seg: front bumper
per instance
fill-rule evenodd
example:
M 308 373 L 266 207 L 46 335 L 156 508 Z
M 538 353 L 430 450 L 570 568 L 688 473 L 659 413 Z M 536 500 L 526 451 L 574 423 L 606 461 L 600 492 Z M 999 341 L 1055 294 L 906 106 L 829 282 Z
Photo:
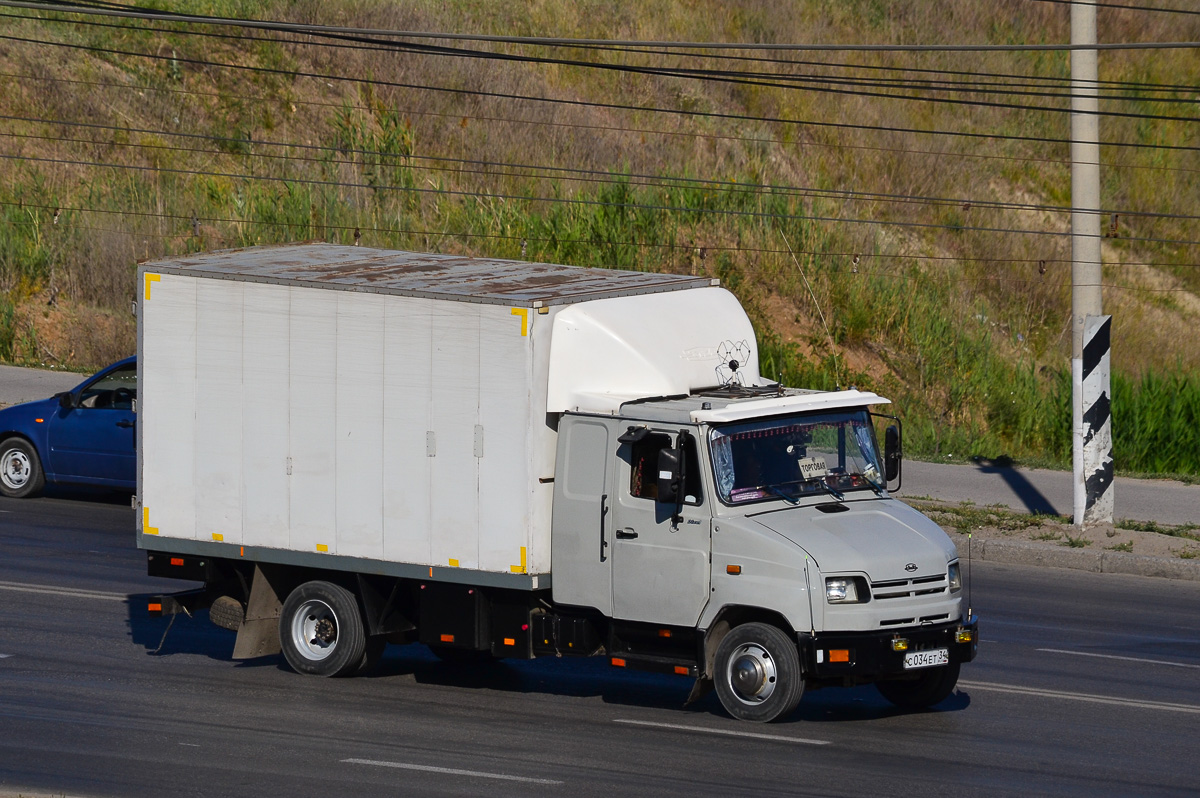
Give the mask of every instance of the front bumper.
M 847 677 L 857 680 L 891 676 L 903 673 L 905 653 L 946 648 L 951 663 L 970 662 L 976 657 L 978 643 L 978 618 L 973 616 L 967 620 L 945 624 L 875 632 L 829 633 L 801 633 L 797 635 L 802 666 L 806 675 L 817 679 Z M 907 651 L 894 651 L 893 642 L 897 637 L 907 641 Z M 962 632 L 970 632 L 970 642 L 956 642 Z

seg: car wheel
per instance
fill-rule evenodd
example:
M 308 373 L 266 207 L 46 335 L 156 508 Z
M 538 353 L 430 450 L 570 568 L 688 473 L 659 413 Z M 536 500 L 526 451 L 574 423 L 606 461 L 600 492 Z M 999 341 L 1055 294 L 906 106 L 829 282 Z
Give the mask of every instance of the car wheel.
M 736 627 L 725 636 L 716 652 L 714 681 L 721 703 L 730 714 L 737 719 L 756 722 L 768 722 L 784 718 L 794 710 L 803 695 L 804 684 L 796 645 L 779 628 L 761 623 L 748 623 Z
M 22 498 L 37 495 L 44 488 L 45 478 L 36 449 L 27 440 L 13 437 L 0 443 L 0 494 L 13 498 Z
M 876 682 L 876 687 L 883 697 L 899 708 L 907 710 L 916 710 L 936 705 L 950 696 L 956 686 L 960 671 L 960 664 L 955 662 L 948 665 L 927 670 L 915 679 Z
M 289 595 L 282 608 L 279 623 L 279 632 L 282 651 L 289 665 L 299 673 L 320 676 L 334 676 L 351 675 L 367 664 L 367 638 L 356 599 L 350 591 L 329 582 L 314 581 L 301 584 Z

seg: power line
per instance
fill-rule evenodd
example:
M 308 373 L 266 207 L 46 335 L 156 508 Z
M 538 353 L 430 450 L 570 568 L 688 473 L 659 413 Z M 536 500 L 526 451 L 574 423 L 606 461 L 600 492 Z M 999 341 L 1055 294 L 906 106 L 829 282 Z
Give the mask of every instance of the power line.
M 541 119 L 519 118 L 405 109 L 405 117 L 425 117 L 546 127 L 559 127 L 577 130 L 592 130 L 751 143 L 784 144 L 774 138 L 766 138 L 651 128 L 552 121 Z M 940 150 L 929 150 L 871 145 L 825 142 L 808 139 L 788 142 L 793 145 L 834 149 L 862 150 L 905 154 L 1032 163 L 1043 163 L 1068 166 L 1070 162 L 1065 159 Z M 260 95 L 232 94 L 191 90 L 177 87 L 95 81 L 16 73 L 0 72 L 0 77 L 143 92 L 156 92 L 189 96 L 263 101 L 267 99 Z M 1138 169 L 1185 173 L 1200 172 L 1199 169 L 1101 161 L 1102 166 L 1112 169 Z M 339 103 L 291 98 L 292 104 L 314 107 L 371 111 L 366 106 L 344 102 Z M 1138 147 L 1157 148 L 1157 145 L 1106 143 L 1106 147 Z M 953 131 L 926 130 L 922 131 L 900 131 L 953 136 L 958 134 Z M 895 128 L 846 125 L 851 128 L 890 131 Z M 1028 139 L 1049 143 L 1069 143 L 1068 139 Z M 1165 149 L 1200 150 L 1200 147 L 1164 147 Z M 839 123 L 811 123 L 835 127 Z M 54 124 L 79 124 L 55 120 Z M 805 125 L 810 123 L 795 120 L 794 124 Z M 994 138 L 1005 139 L 1002 134 Z
M 815 92 L 838 95 L 865 96 L 873 98 L 1059 113 L 1078 113 L 1066 108 L 1010 102 L 959 99 L 955 98 L 868 90 L 861 87 L 884 88 L 912 91 L 967 91 L 974 94 L 1020 96 L 1061 99 L 1071 99 L 1071 93 L 1009 89 L 958 88 L 847 78 L 736 72 L 725 70 L 642 66 L 530 56 L 358 38 L 335 34 L 321 34 L 338 38 L 348 38 L 361 44 L 372 44 L 386 49 L 407 51 L 430 55 L 585 68 L 661 77 L 666 77 Z M 1165 121 L 1200 121 L 1200 117 L 1175 116 L 1106 110 L 1095 110 L 1096 115 Z M 1197 101 L 1187 98 L 1140 98 L 1115 95 L 1103 99 L 1194 105 Z M 205 34 L 185 31 L 189 36 Z M 283 32 L 293 32 L 284 27 L 280 27 Z M 188 61 L 172 57 L 174 61 Z M 860 88 L 838 88 L 846 86 Z
M 750 192 L 773 197 L 812 198 L 925 205 L 929 206 L 1031 212 L 1072 213 L 1070 206 L 908 194 L 869 192 L 846 189 L 826 189 L 778 184 L 761 184 L 645 173 L 616 173 L 600 170 L 460 158 L 397 153 L 332 145 L 315 145 L 258 139 L 252 140 L 211 135 L 7 115 L 0 114 L 0 120 L 7 120 L 85 128 L 127 134 L 132 133 L 207 141 L 216 143 L 294 149 L 322 153 L 368 156 L 403 161 L 399 163 L 367 164 L 345 159 L 325 159 L 313 156 L 254 152 L 249 157 L 279 160 L 395 168 L 403 167 L 426 171 L 439 171 L 493 177 L 529 177 L 539 179 L 561 178 L 579 182 L 609 184 L 627 181 L 632 185 L 670 189 L 696 187 L 724 193 Z M 59 142 L 228 156 L 233 155 L 228 150 L 173 146 L 164 144 L 106 141 L 0 131 L 0 136 Z M 1140 211 L 1118 208 L 1100 208 L 1094 214 L 1157 219 L 1200 220 L 1200 215 Z M 413 161 L 433 162 L 436 166 L 425 166 Z M 464 170 L 462 166 L 483 167 Z
M 636 247 L 640 249 L 695 249 L 687 245 L 577 239 L 569 240 L 543 237 L 437 230 L 416 230 L 400 228 L 374 228 L 342 225 L 314 224 L 314 227 L 342 232 L 377 233 L 417 237 L 422 236 L 440 239 L 476 239 L 552 243 L 567 243 L 576 245 Z M 957 283 L 996 283 L 1026 285 L 1036 284 L 1061 289 L 1069 288 L 1070 283 L 992 275 L 941 275 L 936 279 Z M 927 280 L 929 276 L 897 273 L 890 270 L 870 270 L 853 265 L 850 269 L 834 266 L 825 266 L 825 271 L 852 277 L 858 275 L 888 279 Z M 158 233 L 72 224 L 70 229 L 126 235 L 131 237 L 170 240 L 190 237 L 177 233 Z M 1102 282 L 1101 288 L 1163 294 L 1193 292 L 1185 288 L 1160 288 Z M 711 250 L 741 253 L 787 255 L 787 250 L 744 247 L 715 247 Z M 293 227 L 287 223 L 252 219 L 228 220 L 240 224 L 268 227 Z M 813 250 L 792 250 L 797 255 L 820 257 L 851 257 L 850 253 L 835 253 Z M 868 255 L 863 259 L 893 257 L 915 260 L 926 259 L 921 256 Z M 33 222 L 5 218 L 5 223 L 15 227 L 33 226 Z M 961 258 L 962 263 L 988 263 L 990 259 Z M 754 272 L 754 267 L 740 266 L 739 270 Z M 222 221 L 198 217 L 198 221 Z M 152 217 L 156 214 L 141 214 Z
M 571 107 L 657 113 L 680 117 L 693 117 L 826 128 L 929 135 L 942 135 L 967 139 L 1017 141 L 1057 144 L 1070 143 L 1068 139 L 1007 134 L 996 134 L 817 121 L 706 111 L 694 111 L 648 106 L 575 100 L 508 93 L 472 90 L 367 78 L 353 78 L 344 76 L 202 60 L 28 38 L 0 34 L 0 39 L 108 54 L 145 58 L 149 60 L 170 61 L 204 67 L 215 67 L 249 71 L 257 73 L 282 75 L 290 78 L 305 77 L 319 80 L 344 82 L 413 90 L 437 92 L 454 95 L 552 104 Z M 1200 151 L 1200 146 L 1153 144 L 1138 142 L 1105 142 L 1104 146 L 1111 146 L 1171 151 Z M 1163 120 L 1158 116 L 1145 114 L 1144 118 Z M 1170 120 L 1186 122 L 1186 118 L 1166 117 Z M 1115 114 L 1124 117 L 1128 114 Z
M 1171 8 L 1104 2 L 1088 2 L 1084 0 L 1079 5 L 1091 5 L 1097 8 L 1105 8 L 1119 10 L 1133 10 L 1195 16 L 1200 16 L 1200 11 L 1188 9 Z M 1033 0 L 1031 1 L 1060 5 L 1070 5 L 1078 0 Z
M 885 52 L 1063 52 L 1082 49 L 1131 50 L 1156 49 L 1198 49 L 1200 41 L 1124 43 L 1107 43 L 1083 46 L 1064 44 L 1020 45 L 927 45 L 738 43 L 720 42 L 589 39 L 486 35 L 423 31 L 408 31 L 342 26 L 333 26 L 195 15 L 131 8 L 95 7 L 47 2 L 41 3 L 0 0 L 0 6 L 36 10 L 173 22 L 227 26 L 319 35 L 383 36 L 401 39 L 440 40 L 575 47 L 619 46 L 695 50 Z
M 289 184 L 365 189 L 397 192 L 551 204 L 566 204 L 698 215 L 815 222 L 926 229 L 936 229 L 966 232 L 1009 234 L 1062 238 L 1069 237 L 1071 231 L 1055 231 L 926 223 L 762 212 L 758 211 L 729 210 L 635 203 L 617 203 L 598 200 L 475 192 L 458 190 L 352 183 L 341 181 L 204 171 L 152 166 L 128 165 L 15 155 L 0 153 L 0 159 L 38 162 L 72 166 L 86 166 L 133 171 L 205 176 Z M 1129 236 L 1119 239 L 1126 242 L 1171 244 L 1177 246 L 1200 246 L 1200 241 Z
M 847 70 L 945 76 L 960 78 L 995 78 L 999 80 L 972 83 L 968 80 L 943 81 L 935 80 L 917 80 L 912 84 L 935 89 L 941 84 L 965 90 L 977 90 L 979 86 L 1031 87 L 1068 86 L 1074 81 L 1069 77 L 1042 76 L 1023 74 L 889 66 L 873 64 L 853 64 L 730 55 L 722 53 L 675 53 L 661 50 L 598 46 L 586 49 L 597 52 L 650 55 L 670 55 L 718 61 L 733 61 L 770 64 L 774 66 L 813 67 Z M 129 31 L 173 33 L 241 42 L 258 41 L 330 48 L 395 52 L 396 42 L 381 42 L 357 37 L 344 39 L 354 43 L 324 42 L 216 33 L 211 31 L 181 30 L 174 28 L 135 27 L 121 24 L 36 17 L 20 14 L 0 14 L 0 17 L 100 27 Z M 1087 84 L 1100 89 L 1158 92 L 1190 93 L 1195 87 L 1185 84 L 1167 84 L 1130 81 L 1096 80 Z M 877 81 L 863 81 L 868 85 L 906 85 L 899 79 L 881 79 Z M 1103 96 L 1114 99 L 1137 99 L 1154 101 L 1154 98 L 1128 97 L 1113 94 Z M 461 51 L 444 49 L 438 53 L 453 54 Z M 779 72 L 768 73 L 779 78 Z M 823 78 L 808 74 L 808 78 Z

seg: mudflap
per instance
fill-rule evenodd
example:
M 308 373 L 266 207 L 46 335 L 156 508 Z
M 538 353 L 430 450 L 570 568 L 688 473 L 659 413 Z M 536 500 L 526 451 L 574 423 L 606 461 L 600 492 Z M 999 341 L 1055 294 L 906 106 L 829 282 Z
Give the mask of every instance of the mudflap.
M 282 602 L 267 572 L 256 564 L 244 618 L 238 630 L 232 658 L 236 660 L 257 658 L 281 653 L 281 645 L 279 637 L 279 622 L 282 606 Z

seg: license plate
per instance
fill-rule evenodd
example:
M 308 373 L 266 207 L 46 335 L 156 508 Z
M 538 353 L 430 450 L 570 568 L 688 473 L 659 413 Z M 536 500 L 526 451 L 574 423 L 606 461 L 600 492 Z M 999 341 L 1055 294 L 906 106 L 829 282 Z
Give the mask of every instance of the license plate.
M 915 669 L 939 666 L 948 664 L 948 649 L 933 649 L 935 650 L 911 651 L 906 653 L 903 662 L 904 669 Z

